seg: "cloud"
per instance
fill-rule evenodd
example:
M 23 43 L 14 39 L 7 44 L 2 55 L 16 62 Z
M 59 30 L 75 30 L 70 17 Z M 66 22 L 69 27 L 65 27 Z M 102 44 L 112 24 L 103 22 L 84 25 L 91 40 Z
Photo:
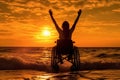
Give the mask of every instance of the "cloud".
M 8 30 L 0 29 L 0 32 L 10 32 Z
M 80 28 L 82 32 L 89 33 L 98 33 L 102 31 L 102 28 L 100 27 L 82 27 Z
M 39 30 L 41 29 L 36 27 L 42 27 L 42 25 L 47 24 L 52 24 L 52 22 L 50 22 L 50 18 L 48 12 L 49 9 L 52 9 L 55 18 L 58 23 L 62 22 L 62 21 L 67 19 L 71 22 L 73 23 L 77 15 L 77 11 L 80 9 L 84 10 L 83 11 L 79 22 L 80 26 L 89 28 L 87 27 L 92 27 L 94 26 L 96 28 L 92 28 L 85 30 L 88 31 L 93 31 L 97 32 L 97 31 L 102 29 L 97 27 L 101 26 L 105 27 L 106 26 L 116 26 L 120 25 L 119 22 L 120 18 L 117 16 L 119 15 L 118 12 L 120 12 L 119 5 L 120 5 L 120 1 L 118 0 L 0 0 L 0 24 L 4 24 L 5 25 L 0 25 L 0 29 L 3 31 L 5 26 L 6 32 L 2 31 L 0 31 L 2 35 L 3 34 L 8 34 L 7 30 L 12 32 L 15 35 L 19 37 L 20 36 L 27 36 L 31 35 L 32 36 L 34 32 Z
M 113 12 L 117 12 L 120 13 L 120 8 L 112 10 Z
M 8 13 L 11 12 L 8 5 L 6 3 L 0 2 L 0 12 L 4 13 Z
M 95 22 L 91 21 L 84 21 L 86 22 L 79 24 L 83 26 L 89 26 L 87 25 L 92 26 L 102 26 L 100 27 L 109 26 L 119 26 L 120 25 L 120 21 L 93 21 Z
M 35 19 L 37 18 L 42 19 L 41 16 L 44 18 L 45 17 L 49 14 L 48 13 L 49 8 L 53 8 L 51 9 L 56 10 L 55 13 L 58 14 L 65 14 L 66 18 L 67 16 L 68 15 L 75 14 L 76 11 L 78 11 L 78 9 L 82 9 L 84 10 L 88 9 L 87 10 L 95 8 L 103 7 L 107 6 L 108 7 L 112 5 L 117 4 L 118 4 L 119 6 L 120 2 L 119 0 L 109 0 L 111 1 L 105 0 L 82 0 L 78 1 L 64 0 L 66 1 L 58 0 L 53 0 L 55 1 L 47 0 L 1 0 L 0 3 L 0 12 L 2 15 L 2 16 L 0 20 L 2 22 L 4 21 L 5 22 L 17 20 L 15 21 L 22 21 L 24 18 L 24 22 L 26 18 L 26 22 L 29 19 Z M 112 10 L 115 11 L 117 10 Z
M 108 7 L 112 5 L 117 4 L 118 4 L 119 6 L 120 2 L 119 0 L 108 0 L 110 1 L 106 0 L 83 0 L 79 1 L 74 1 L 70 2 L 75 6 L 75 8 L 90 9 L 102 7 Z
M 2 29 L 0 29 L 0 36 L 6 37 L 4 36 L 10 36 L 14 34 L 8 30 Z
M 55 17 L 60 19 L 63 18 L 67 18 L 71 20 L 73 18 L 71 18 L 72 16 L 75 17 L 78 10 L 79 9 L 83 9 L 83 13 L 81 19 L 86 17 L 84 15 L 90 19 L 97 20 L 94 18 L 98 18 L 101 19 L 103 16 L 100 18 L 97 16 L 102 14 L 104 15 L 103 12 L 105 12 L 104 10 L 106 10 L 106 11 L 106 15 L 111 13 L 109 12 L 111 9 L 108 9 L 112 6 L 112 11 L 115 12 L 119 12 L 120 10 L 113 6 L 114 4 L 119 5 L 120 3 L 120 1 L 118 0 L 109 0 L 111 1 L 105 0 L 81 0 L 77 1 L 73 0 L 64 0 L 66 1 L 60 0 L 1 0 L 0 3 L 0 11 L 1 17 L 0 15 L 0 20 L 1 24 L 3 22 L 7 23 L 13 21 L 17 21 L 23 23 L 30 23 L 37 24 L 40 20 L 42 24 L 43 23 L 45 22 L 44 19 L 49 17 L 48 11 L 51 7 L 54 12 L 56 16 Z M 94 13 L 95 11 L 100 11 L 95 14 Z M 90 15 L 93 17 L 88 16 L 86 15 Z M 101 11 L 102 10 L 104 11 Z M 60 16 L 61 15 L 63 16 Z

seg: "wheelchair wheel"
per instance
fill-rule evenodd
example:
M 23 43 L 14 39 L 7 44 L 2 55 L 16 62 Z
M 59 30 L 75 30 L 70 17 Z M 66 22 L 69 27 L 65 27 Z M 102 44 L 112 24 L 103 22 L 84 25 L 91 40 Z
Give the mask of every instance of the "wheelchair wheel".
M 56 49 L 57 51 L 56 47 L 53 47 L 52 49 L 51 62 L 52 72 L 58 72 L 59 71 L 58 60 L 59 62 L 59 57 L 58 57 L 57 53 Z
M 72 57 L 73 57 L 72 62 L 73 65 L 71 67 L 71 71 L 79 71 L 80 69 L 80 58 L 79 49 L 76 47 L 74 47 L 74 53 Z

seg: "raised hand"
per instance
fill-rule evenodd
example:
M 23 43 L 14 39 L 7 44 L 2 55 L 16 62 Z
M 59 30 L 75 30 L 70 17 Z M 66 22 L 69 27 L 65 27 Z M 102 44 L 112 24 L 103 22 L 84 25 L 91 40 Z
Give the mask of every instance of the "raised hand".
M 73 32 L 75 28 L 80 16 L 82 11 L 83 10 L 79 9 L 77 17 L 75 20 L 75 21 L 71 29 L 71 32 Z
M 78 15 L 80 15 L 82 11 L 81 8 L 80 10 L 79 8 Z
M 53 16 L 53 13 L 51 9 L 49 9 L 49 13 L 52 20 L 58 32 L 61 32 L 62 31 L 59 27 Z
M 52 15 L 53 14 L 51 9 L 49 9 L 49 14 Z

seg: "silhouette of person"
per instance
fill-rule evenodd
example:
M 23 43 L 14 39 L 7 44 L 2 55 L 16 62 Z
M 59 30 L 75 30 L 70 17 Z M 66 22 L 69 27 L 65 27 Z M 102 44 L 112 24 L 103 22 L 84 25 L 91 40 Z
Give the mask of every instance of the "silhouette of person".
M 59 33 L 59 39 L 60 41 L 71 40 L 72 34 L 76 26 L 76 24 L 78 21 L 82 11 L 80 10 L 78 11 L 78 15 L 73 25 L 72 26 L 70 30 L 68 21 L 64 21 L 62 25 L 62 29 L 59 27 L 55 20 L 53 16 L 53 13 L 51 9 L 50 8 L 49 13 L 54 24 L 58 33 Z M 68 58 L 68 60 L 71 58 L 72 54 L 70 54 Z

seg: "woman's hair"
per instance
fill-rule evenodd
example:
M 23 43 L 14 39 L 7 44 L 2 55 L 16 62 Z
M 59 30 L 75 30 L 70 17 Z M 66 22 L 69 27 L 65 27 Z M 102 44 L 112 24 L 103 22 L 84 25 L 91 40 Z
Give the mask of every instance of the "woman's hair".
M 68 30 L 69 29 L 69 25 L 68 21 L 64 21 L 62 25 L 63 30 Z

